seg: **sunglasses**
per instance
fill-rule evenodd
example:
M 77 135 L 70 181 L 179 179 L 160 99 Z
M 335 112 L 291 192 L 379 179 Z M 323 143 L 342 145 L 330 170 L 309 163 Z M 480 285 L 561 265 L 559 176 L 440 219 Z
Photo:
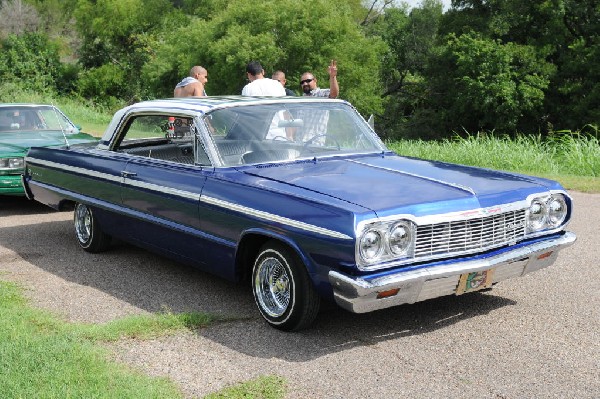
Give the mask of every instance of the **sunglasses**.
M 300 84 L 301 86 L 305 84 L 308 84 L 314 80 L 315 79 L 310 78 L 312 79 L 307 79 L 300 81 Z

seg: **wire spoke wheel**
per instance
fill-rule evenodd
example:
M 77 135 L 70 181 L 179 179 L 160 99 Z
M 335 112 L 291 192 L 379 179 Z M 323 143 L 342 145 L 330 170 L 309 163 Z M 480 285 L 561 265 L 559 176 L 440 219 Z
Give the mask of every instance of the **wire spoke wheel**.
M 273 317 L 279 317 L 284 314 L 288 307 L 290 302 L 290 279 L 285 268 L 279 260 L 271 257 L 265 259 L 258 265 L 258 269 L 255 278 L 255 294 L 260 304 L 269 315 Z
M 269 241 L 262 246 L 255 260 L 252 276 L 252 286 L 254 298 L 261 315 L 272 326 L 283 331 L 296 331 L 307 327 L 315 320 L 320 304 L 320 299 L 307 272 L 306 268 L 296 253 L 288 247 L 277 241 Z

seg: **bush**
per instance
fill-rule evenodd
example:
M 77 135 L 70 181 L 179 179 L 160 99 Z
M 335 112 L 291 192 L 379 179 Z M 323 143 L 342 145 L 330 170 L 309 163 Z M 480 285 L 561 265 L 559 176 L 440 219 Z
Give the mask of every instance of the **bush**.
M 101 104 L 109 107 L 113 104 L 120 103 L 122 98 L 125 96 L 124 88 L 127 87 L 126 74 L 120 67 L 110 64 L 106 64 L 98 67 L 85 70 L 79 75 L 77 91 L 82 97 L 94 99 Z
M 58 53 L 58 46 L 50 41 L 46 35 L 38 33 L 25 33 L 20 35 L 10 35 L 0 43 L 1 48 L 0 55 L 0 79 L 4 82 L 19 82 L 22 88 L 37 91 L 56 91 L 56 82 L 61 75 L 62 68 Z

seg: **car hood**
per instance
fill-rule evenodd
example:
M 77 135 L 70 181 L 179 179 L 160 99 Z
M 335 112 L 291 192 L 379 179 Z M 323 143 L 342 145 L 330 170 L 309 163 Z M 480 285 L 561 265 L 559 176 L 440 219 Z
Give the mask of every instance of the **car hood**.
M 283 184 L 292 195 L 295 188 L 303 189 L 302 195 L 306 196 L 306 190 L 315 194 L 329 196 L 358 205 L 375 212 L 381 217 L 394 214 L 405 213 L 419 216 L 481 208 L 523 200 L 528 194 L 563 188 L 554 181 L 511 173 L 467 166 L 403 157 L 391 153 L 383 155 L 304 161 L 278 165 L 269 164 L 248 168 L 245 172 L 271 181 L 281 191 Z
M 46 131 L 42 132 L 36 131 L 30 132 L 6 133 L 0 133 L 0 154 L 5 153 L 26 153 L 29 148 L 34 147 L 50 147 L 63 146 L 66 144 L 64 134 L 59 131 Z M 97 141 L 94 137 L 84 133 L 66 135 L 69 144 L 76 144 Z

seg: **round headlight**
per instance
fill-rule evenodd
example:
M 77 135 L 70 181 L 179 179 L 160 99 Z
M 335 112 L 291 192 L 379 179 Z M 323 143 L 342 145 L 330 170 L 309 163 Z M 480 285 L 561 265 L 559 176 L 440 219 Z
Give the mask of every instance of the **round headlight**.
M 535 198 L 532 202 L 529 208 L 528 223 L 531 231 L 537 231 L 543 229 L 545 225 L 546 214 L 546 210 L 545 205 L 541 200 Z
M 410 247 L 412 242 L 412 232 L 408 224 L 404 222 L 400 222 L 392 226 L 389 233 L 389 248 L 391 252 L 395 255 L 402 255 L 406 254 Z
M 565 200 L 563 196 L 554 196 L 549 199 L 547 206 L 548 210 L 548 223 L 550 228 L 555 228 L 560 226 L 564 221 L 567 215 L 567 205 Z
M 362 236 L 360 240 L 360 254 L 362 258 L 368 261 L 372 261 L 379 257 L 382 252 L 383 248 L 383 242 L 380 232 L 373 230 L 367 230 Z

